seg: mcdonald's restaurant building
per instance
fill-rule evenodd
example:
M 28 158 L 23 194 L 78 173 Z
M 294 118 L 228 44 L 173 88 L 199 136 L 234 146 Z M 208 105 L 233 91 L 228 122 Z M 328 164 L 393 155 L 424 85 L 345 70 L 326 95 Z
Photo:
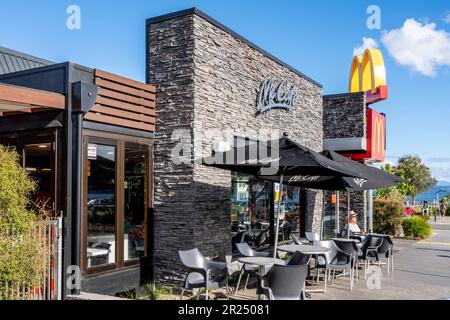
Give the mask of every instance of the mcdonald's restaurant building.
M 290 226 L 287 232 L 274 230 L 276 200 L 281 192 L 277 185 L 236 173 L 204 166 L 197 160 L 216 150 L 253 140 L 269 140 L 287 133 L 290 139 L 314 150 L 333 149 L 362 161 L 380 161 L 384 157 L 385 137 L 385 116 L 368 107 L 382 92 L 375 90 L 324 96 L 322 85 L 285 63 L 202 12 L 194 8 L 148 19 L 146 25 L 146 84 L 104 71 L 68 63 L 58 64 L 0 47 L 0 143 L 15 146 L 23 158 L 24 167 L 39 180 L 39 191 L 34 197 L 49 200 L 49 211 L 63 216 L 63 279 L 67 278 L 67 266 L 81 266 L 81 291 L 108 294 L 117 294 L 151 279 L 179 286 L 184 273 L 177 251 L 196 247 L 207 257 L 232 260 L 235 242 L 245 241 L 259 248 L 270 245 L 277 235 L 282 242 L 293 232 L 317 231 L 331 236 L 337 200 L 344 215 L 347 202 L 345 192 L 338 197 L 326 192 L 285 186 L 282 195 L 282 218 Z M 360 227 L 367 231 L 370 226 L 370 194 L 354 192 L 350 208 L 357 212 Z M 73 292 L 64 287 L 64 296 Z M 14 100 L 19 94 L 23 101 Z

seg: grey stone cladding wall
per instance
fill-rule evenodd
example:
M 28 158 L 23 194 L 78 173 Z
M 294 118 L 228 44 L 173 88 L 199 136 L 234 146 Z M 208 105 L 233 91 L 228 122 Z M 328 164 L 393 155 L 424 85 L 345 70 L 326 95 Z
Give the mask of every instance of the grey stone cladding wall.
M 278 63 L 233 35 L 195 14 L 190 14 L 149 25 L 149 82 L 157 86 L 157 118 L 154 156 L 155 160 L 154 194 L 155 232 L 154 265 L 156 277 L 162 280 L 178 280 L 181 268 L 177 250 L 198 247 L 205 256 L 225 258 L 231 254 L 230 222 L 231 202 L 231 172 L 208 167 L 199 163 L 178 165 L 171 162 L 170 156 L 175 142 L 171 138 L 173 131 L 179 129 L 188 130 L 194 144 L 194 159 L 210 155 L 210 146 L 217 140 L 231 140 L 233 135 L 264 139 L 271 139 L 275 129 L 278 137 L 287 132 L 290 138 L 317 151 L 321 151 L 323 144 L 323 123 L 322 88 Z M 256 99 L 261 83 L 267 78 L 273 78 L 277 83 L 283 79 L 299 88 L 299 94 L 294 109 L 290 111 L 275 109 L 256 117 Z M 307 230 L 320 231 L 320 216 L 322 209 L 322 191 L 308 191 Z
M 157 100 L 154 154 L 154 227 L 154 243 L 153 262 L 156 279 L 168 280 L 177 279 L 181 268 L 177 250 L 195 247 L 195 202 L 192 196 L 194 188 L 193 173 L 193 166 L 185 164 L 176 164 L 171 161 L 171 153 L 177 142 L 171 139 L 174 129 L 184 129 L 193 134 L 194 108 L 194 47 L 193 16 L 158 23 L 148 27 L 149 53 L 148 80 L 157 87 Z
M 324 117 L 323 116 L 324 126 L 324 139 L 343 138 L 366 137 L 366 102 L 365 93 L 361 92 L 362 93 L 351 93 L 331 95 L 327 95 L 323 97 Z
M 348 93 L 323 96 L 324 115 L 323 119 L 324 123 L 324 139 L 366 137 L 367 120 L 366 113 L 366 96 L 364 92 L 358 93 Z M 366 197 L 366 192 L 351 192 L 350 210 L 355 211 L 358 215 L 358 224 L 362 231 L 367 231 L 367 220 L 365 216 L 367 204 Z M 340 226 L 343 227 L 347 224 L 347 216 L 348 196 L 346 191 L 340 191 Z M 329 192 L 325 195 L 329 197 Z
M 367 225 L 365 217 L 366 208 L 365 191 L 358 191 L 356 192 L 350 192 L 350 210 L 353 210 L 357 215 L 357 221 L 358 225 L 363 232 L 367 231 Z M 348 221 L 347 218 L 348 196 L 348 192 L 344 191 L 340 191 L 340 226 L 344 228 Z

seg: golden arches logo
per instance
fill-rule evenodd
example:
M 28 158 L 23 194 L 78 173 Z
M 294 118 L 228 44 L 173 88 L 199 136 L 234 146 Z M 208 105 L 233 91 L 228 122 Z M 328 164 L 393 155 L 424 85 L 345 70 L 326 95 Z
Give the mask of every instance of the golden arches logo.
M 356 56 L 353 58 L 350 72 L 349 87 L 349 92 L 365 92 L 370 90 L 374 94 L 379 86 L 386 86 L 386 71 L 382 54 L 379 49 L 367 49 L 362 56 Z
M 374 121 L 374 125 L 372 135 L 372 153 L 381 155 L 383 159 L 385 155 L 385 120 L 379 117 L 375 117 Z

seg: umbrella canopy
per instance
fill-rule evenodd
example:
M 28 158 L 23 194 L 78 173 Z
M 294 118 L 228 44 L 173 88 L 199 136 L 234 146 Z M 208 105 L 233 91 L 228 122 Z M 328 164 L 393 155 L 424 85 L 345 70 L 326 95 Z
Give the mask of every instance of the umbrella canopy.
M 241 146 L 236 146 L 225 152 L 216 153 L 211 157 L 204 158 L 203 163 L 210 166 L 235 171 L 240 173 L 253 175 L 259 178 L 274 181 L 279 181 L 280 185 L 280 193 L 278 200 L 276 226 L 276 234 L 278 235 L 279 225 L 279 219 L 281 208 L 281 193 L 283 189 L 283 183 L 290 183 L 304 176 L 330 176 L 364 178 L 360 173 L 334 161 L 310 149 L 300 145 L 285 137 L 266 143 L 259 141 Z M 278 236 L 275 237 L 274 246 L 274 257 L 276 257 L 278 240 Z M 285 177 L 289 177 L 286 181 Z
M 359 171 L 342 164 L 336 162 L 306 147 L 300 145 L 285 137 L 266 143 L 259 141 L 241 146 L 232 147 L 229 151 L 216 153 L 212 156 L 203 159 L 203 164 L 219 168 L 235 171 L 240 173 L 252 175 L 262 179 L 278 182 L 281 174 L 284 175 L 283 183 L 288 184 L 295 184 L 294 181 L 322 177 L 342 177 L 365 178 Z
M 348 169 L 360 172 L 366 178 L 327 176 L 301 177 L 295 181 L 291 181 L 291 184 L 302 187 L 323 190 L 335 190 L 337 191 L 344 190 L 348 192 L 347 202 L 347 220 L 349 219 L 350 213 L 350 191 L 361 191 L 378 189 L 384 187 L 389 187 L 406 181 L 403 179 L 379 169 L 354 161 L 333 151 L 326 150 L 320 153 L 330 159 L 348 168 Z M 339 232 L 339 209 L 337 209 L 336 216 L 336 228 Z
M 324 190 L 335 190 L 356 191 L 373 190 L 385 187 L 390 187 L 400 183 L 408 182 L 401 178 L 374 167 L 369 166 L 352 160 L 333 151 L 325 150 L 321 154 L 350 170 L 358 172 L 362 174 L 365 178 L 338 176 L 302 176 L 298 177 L 286 175 L 285 179 L 289 184 L 306 188 Z

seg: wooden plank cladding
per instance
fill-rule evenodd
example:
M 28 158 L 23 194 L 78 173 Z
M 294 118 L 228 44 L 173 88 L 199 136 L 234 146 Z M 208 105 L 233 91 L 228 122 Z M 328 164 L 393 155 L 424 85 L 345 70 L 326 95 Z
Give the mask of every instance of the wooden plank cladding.
M 66 105 L 65 96 L 61 94 L 39 90 L 18 86 L 0 83 L 0 115 L 3 116 L 14 115 L 22 113 L 28 113 L 33 112 L 37 109 L 42 110 L 57 109 L 64 110 Z
M 114 125 L 154 132 L 155 126 L 156 90 L 154 86 L 143 83 L 110 73 L 95 68 L 94 75 L 94 83 L 99 86 L 98 96 L 95 105 L 85 116 L 86 120 L 94 121 Z

